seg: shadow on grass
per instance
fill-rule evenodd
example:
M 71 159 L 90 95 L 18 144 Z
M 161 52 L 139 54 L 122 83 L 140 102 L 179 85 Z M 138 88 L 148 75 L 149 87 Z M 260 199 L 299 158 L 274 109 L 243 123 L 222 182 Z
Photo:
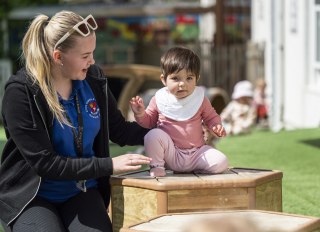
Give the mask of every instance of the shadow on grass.
M 319 148 L 320 148 L 320 139 L 311 139 L 309 140 L 301 140 L 300 142 L 305 144 L 308 145 L 313 146 Z

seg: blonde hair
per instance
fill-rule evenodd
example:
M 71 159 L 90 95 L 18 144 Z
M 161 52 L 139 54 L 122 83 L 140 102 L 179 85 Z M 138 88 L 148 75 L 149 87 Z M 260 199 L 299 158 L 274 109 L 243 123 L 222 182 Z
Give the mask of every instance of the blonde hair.
M 50 20 L 48 16 L 42 14 L 35 17 L 31 23 L 22 41 L 22 56 L 24 59 L 26 70 L 28 74 L 34 82 L 38 84 L 48 104 L 50 109 L 54 116 L 59 122 L 68 125 L 70 125 L 64 116 L 64 109 L 59 103 L 57 94 L 53 84 L 52 67 L 54 63 L 53 58 L 53 50 L 56 43 L 61 37 L 69 31 L 72 27 L 83 19 L 80 15 L 70 11 L 62 11 L 55 14 Z M 76 32 L 71 35 L 61 44 L 57 47 L 60 51 L 64 51 L 74 46 L 75 36 L 80 36 Z

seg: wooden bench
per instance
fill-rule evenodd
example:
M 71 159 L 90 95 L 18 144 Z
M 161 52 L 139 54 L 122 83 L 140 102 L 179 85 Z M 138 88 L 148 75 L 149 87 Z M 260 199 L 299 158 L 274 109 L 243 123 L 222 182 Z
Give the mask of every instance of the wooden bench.
M 195 213 L 171 214 L 161 215 L 135 225 L 127 226 L 121 229 L 120 232 L 164 232 L 162 231 L 171 232 L 182 232 L 188 227 L 193 232 L 202 232 L 202 231 L 194 229 L 195 225 L 212 222 L 216 227 L 225 228 L 232 224 L 236 226 L 238 232 L 254 231 L 257 232 L 320 232 L 320 219 L 315 217 L 297 215 L 266 211 L 252 210 L 235 210 L 233 211 L 220 211 Z M 231 231 L 229 230 L 220 230 L 223 231 Z
M 143 84 L 148 81 L 157 81 L 159 86 L 163 86 L 160 80 L 161 71 L 160 73 L 160 68 L 156 66 L 135 64 L 121 64 L 117 65 L 113 65 L 101 66 L 101 67 L 108 78 L 113 79 L 121 79 L 125 81 L 125 83 L 120 93 L 118 100 L 117 99 L 119 109 L 126 118 L 129 111 L 129 102 L 132 97 L 137 95 Z
M 191 173 L 187 174 L 175 174 L 169 171 L 166 177 L 160 178 L 151 178 L 148 171 L 144 171 L 111 177 L 111 212 L 114 232 L 118 231 L 124 226 L 140 222 L 162 214 L 175 213 L 235 209 L 253 209 L 277 211 L 282 211 L 282 172 L 273 170 L 249 169 L 245 168 L 231 168 L 223 174 L 213 175 L 195 174 Z

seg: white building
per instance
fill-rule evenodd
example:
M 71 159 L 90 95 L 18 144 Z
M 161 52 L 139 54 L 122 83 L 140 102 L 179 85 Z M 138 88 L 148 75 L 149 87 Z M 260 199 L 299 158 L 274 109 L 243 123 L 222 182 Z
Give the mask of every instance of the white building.
M 312 128 L 320 126 L 320 0 L 252 0 L 252 41 L 260 43 L 265 47 L 265 76 L 268 86 L 267 92 L 270 103 L 270 117 L 272 129 L 276 131 L 281 129 Z

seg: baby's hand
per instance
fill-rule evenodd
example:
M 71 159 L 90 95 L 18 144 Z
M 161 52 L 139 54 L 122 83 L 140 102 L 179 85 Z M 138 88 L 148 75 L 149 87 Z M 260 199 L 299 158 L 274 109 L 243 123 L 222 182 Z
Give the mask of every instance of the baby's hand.
M 144 115 L 145 109 L 143 100 L 140 96 L 136 96 L 131 99 L 129 103 L 130 103 L 131 108 L 134 113 L 136 117 L 142 117 Z
M 224 127 L 220 124 L 214 126 L 213 127 L 212 129 L 215 134 L 220 137 L 224 137 L 226 136 L 226 132 Z

